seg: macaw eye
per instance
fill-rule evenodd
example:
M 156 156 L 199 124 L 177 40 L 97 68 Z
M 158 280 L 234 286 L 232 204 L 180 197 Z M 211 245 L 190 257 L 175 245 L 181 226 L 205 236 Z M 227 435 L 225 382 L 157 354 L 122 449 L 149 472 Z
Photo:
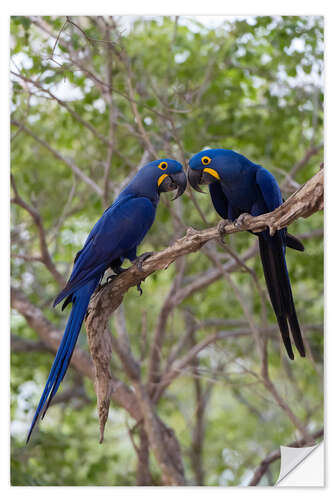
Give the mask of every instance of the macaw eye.
M 211 160 L 212 159 L 207 156 L 203 156 L 201 159 L 201 161 L 203 165 L 207 165 L 210 164 Z
M 162 169 L 160 170 L 165 170 L 168 166 L 167 162 L 163 161 L 158 165 L 158 168 Z

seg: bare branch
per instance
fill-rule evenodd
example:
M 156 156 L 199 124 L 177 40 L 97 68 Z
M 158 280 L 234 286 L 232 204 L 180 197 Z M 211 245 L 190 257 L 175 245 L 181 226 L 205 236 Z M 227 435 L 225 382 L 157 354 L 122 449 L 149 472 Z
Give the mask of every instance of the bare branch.
M 47 346 L 54 352 L 56 352 L 59 346 L 63 332 L 55 327 L 43 314 L 41 310 L 30 302 L 26 296 L 19 290 L 12 287 L 11 290 L 11 306 L 24 317 L 31 328 L 37 332 L 43 343 Z M 76 347 L 72 359 L 71 363 L 81 374 L 93 379 L 93 366 L 89 354 Z
M 185 267 L 185 260 L 182 258 L 180 267 L 172 284 L 169 293 L 165 299 L 159 315 L 153 341 L 149 363 L 149 373 L 148 377 L 149 381 L 155 384 L 159 381 L 159 369 L 162 345 L 164 340 L 168 317 L 174 308 L 173 297 L 180 285 L 183 275 Z
M 93 296 L 90 302 L 85 323 L 91 351 L 97 355 L 92 357 L 97 364 L 96 373 L 101 373 L 101 382 L 106 400 L 110 398 L 111 382 L 108 365 L 103 360 L 99 360 L 99 354 L 100 344 L 105 336 L 108 329 L 108 320 L 110 316 L 121 304 L 124 295 L 130 287 L 138 284 L 155 271 L 167 268 L 177 258 L 200 249 L 204 243 L 213 239 L 220 239 L 220 234 L 218 228 L 212 228 L 201 231 L 196 231 L 191 228 L 187 232 L 186 236 L 178 240 L 171 246 L 155 254 L 144 262 L 142 271 L 135 265 L 131 266 L 127 271 L 116 277 L 112 282 L 101 287 Z M 323 171 L 321 170 L 282 205 L 272 212 L 257 217 L 247 216 L 241 228 L 232 223 L 225 225 L 225 233 L 229 234 L 243 230 L 262 230 L 268 226 L 272 232 L 285 226 L 300 217 L 307 217 L 323 207 Z M 100 396 L 99 398 L 100 411 L 104 413 L 108 407 Z M 221 273 L 227 276 L 227 270 L 219 269 Z M 257 332 L 255 325 L 251 325 L 253 333 Z M 304 431 L 300 422 L 298 428 Z M 283 407 L 279 399 L 279 405 Z M 276 400 L 277 396 L 273 390 Z M 111 346 L 108 347 L 110 353 Z
M 35 341 L 28 339 L 22 338 L 16 335 L 12 334 L 11 337 L 11 351 L 16 353 L 21 352 L 50 352 L 51 350 L 44 342 L 40 341 Z
M 172 363 L 168 364 L 162 378 L 158 384 L 154 394 L 154 400 L 156 403 L 167 387 L 172 383 L 175 378 L 184 374 L 187 366 L 197 357 L 199 353 L 206 349 L 209 345 L 214 344 L 218 341 L 223 340 L 249 336 L 253 333 L 250 328 L 244 327 L 227 330 L 218 331 L 207 336 L 201 341 L 191 347 L 181 358 L 175 359 Z M 278 333 L 278 326 L 274 324 L 262 329 L 258 327 L 260 335 L 271 336 L 274 338 L 279 338 L 274 334 Z M 310 324 L 308 325 L 304 325 L 304 330 L 315 330 L 322 331 L 324 325 L 318 324 Z
M 38 335 L 41 339 L 44 345 L 56 354 L 63 334 L 62 330 L 58 329 L 45 317 L 40 309 L 31 303 L 25 295 L 19 290 L 11 288 L 11 306 L 24 317 L 29 325 Z M 135 420 L 140 421 L 142 418 L 141 411 L 138 405 L 134 391 L 121 381 L 113 377 L 112 392 L 111 397 L 114 402 L 125 409 Z M 71 361 L 71 366 L 75 368 L 80 374 L 86 376 L 94 381 L 95 375 L 94 366 L 88 353 L 76 346 Z
M 213 283 L 223 275 L 220 269 L 215 266 L 204 272 L 198 273 L 192 276 L 190 281 L 184 286 L 179 289 L 173 297 L 173 301 L 176 307 L 178 305 L 191 295 Z M 256 241 L 255 244 L 245 251 L 238 259 L 244 264 L 248 260 L 258 253 L 258 246 Z M 321 228 L 299 235 L 301 241 L 323 236 L 323 230 Z M 239 264 L 232 258 L 223 266 L 226 271 L 230 273 L 239 268 Z
M 205 412 L 212 386 L 212 384 L 208 384 L 208 390 L 204 391 L 202 384 L 202 382 L 199 377 L 194 377 L 193 381 L 194 385 L 196 402 L 195 413 L 195 421 L 192 432 L 192 439 L 190 451 L 190 457 L 197 485 L 203 487 L 205 478 L 203 463 L 203 451 L 205 427 Z M 194 375 L 198 375 L 198 368 L 199 362 L 197 358 L 194 358 L 191 363 Z M 190 339 L 192 347 L 196 343 L 195 332 L 192 331 L 190 335 Z
M 135 389 L 144 418 L 144 423 L 145 431 L 149 438 L 150 445 L 161 467 L 165 485 L 176 485 L 180 486 L 185 484 L 184 471 L 181 459 L 181 453 L 177 443 L 174 439 L 173 432 L 170 428 L 165 435 L 161 430 L 161 422 L 156 416 L 153 408 L 153 404 L 148 394 L 143 386 L 139 381 L 134 382 Z
M 142 425 L 139 429 L 139 445 L 137 448 L 135 445 L 130 431 L 130 435 L 134 448 L 137 453 L 138 463 L 137 462 L 136 481 L 137 486 L 149 486 L 153 484 L 153 479 L 149 467 L 149 441 L 146 433 Z
M 320 143 L 319 145 L 311 147 L 311 148 L 307 150 L 305 154 L 291 169 L 287 174 L 286 179 L 282 184 L 281 187 L 282 191 L 283 190 L 287 187 L 288 183 L 295 176 L 297 172 L 305 166 L 309 162 L 310 158 L 318 153 L 323 147 L 323 143 Z
M 90 131 L 91 133 L 108 147 L 108 151 L 112 150 L 132 169 L 136 168 L 136 165 L 124 154 L 116 147 L 115 142 L 110 138 L 111 130 L 114 126 L 116 122 L 116 111 L 118 112 L 113 103 L 111 112 L 109 114 L 109 137 L 106 137 L 95 128 L 91 123 L 87 121 L 68 104 L 68 102 L 64 101 L 58 97 L 47 88 L 43 87 L 39 81 L 29 78 L 25 75 L 11 71 L 11 74 L 25 82 L 29 82 L 42 92 L 54 100 L 61 106 L 79 123 Z M 19 130 L 22 130 L 23 123 L 21 123 Z M 112 87 L 108 90 L 112 92 Z M 134 128 L 130 133 L 133 133 Z
M 144 420 L 146 432 L 149 438 L 149 442 L 161 466 L 166 484 L 185 484 L 184 473 L 179 444 L 172 430 L 168 427 L 156 416 L 152 405 L 144 388 L 138 381 L 134 391 L 121 381 L 112 376 L 112 390 L 110 390 L 106 380 L 99 381 L 100 385 L 104 384 L 104 394 L 100 389 L 100 393 L 105 398 L 102 403 L 104 403 L 99 414 L 102 423 L 105 424 L 105 408 L 107 397 L 111 397 L 114 402 L 125 409 L 138 423 Z M 63 332 L 55 328 L 51 322 L 47 320 L 40 309 L 29 302 L 26 296 L 19 290 L 11 288 L 11 305 L 18 312 L 23 315 L 30 327 L 34 329 L 47 347 L 56 352 L 60 344 Z M 88 353 L 76 346 L 72 357 L 71 364 L 79 373 L 88 377 L 94 381 L 100 374 L 94 366 Z M 98 354 L 98 368 L 107 366 L 109 370 L 110 336 L 108 332 L 97 342 L 93 338 L 94 348 L 106 349 L 105 356 Z M 103 430 L 101 426 L 101 437 L 103 437 Z M 94 361 L 96 366 L 96 357 Z
M 103 329 L 90 328 L 87 332 L 89 348 L 94 365 L 95 370 L 94 379 L 100 426 L 100 443 L 103 443 L 105 425 L 108 417 L 111 395 L 113 388 L 112 377 L 110 368 L 110 364 L 112 351 L 111 338 L 106 324 Z M 86 320 L 86 326 L 89 320 L 89 313 L 87 313 Z
M 43 139 L 38 136 L 30 129 L 23 124 L 14 119 L 11 122 L 14 126 L 19 127 L 36 140 L 40 144 L 44 147 L 50 152 L 59 160 L 66 164 L 79 178 L 93 189 L 98 195 L 98 196 L 102 197 L 103 193 L 101 188 L 89 177 L 80 169 L 72 159 L 67 158 L 63 156 L 48 143 Z
M 14 193 L 14 198 L 12 198 L 12 202 L 16 204 L 25 210 L 30 214 L 33 219 L 38 231 L 39 239 L 40 246 L 41 256 L 34 257 L 30 257 L 30 260 L 40 261 L 44 263 L 46 267 L 53 276 L 58 283 L 63 287 L 65 285 L 65 281 L 63 277 L 56 268 L 48 250 L 43 222 L 40 214 L 37 209 L 33 207 L 24 201 L 19 194 L 17 188 L 13 175 L 11 175 L 11 182 Z M 19 256 L 21 258 L 25 257 Z
M 136 265 L 131 266 L 127 271 L 118 276 L 109 284 L 102 287 L 94 294 L 89 306 L 91 320 L 98 314 L 98 321 L 96 327 L 104 328 L 106 322 L 110 315 L 120 304 L 124 295 L 129 288 L 138 284 L 155 271 L 165 269 L 175 260 L 182 256 L 198 250 L 208 241 L 221 238 L 218 227 L 199 231 L 189 228 L 185 236 L 175 242 L 169 247 L 148 258 L 143 264 L 142 272 Z M 260 231 L 267 227 L 276 230 L 286 226 L 300 217 L 307 217 L 316 211 L 321 209 L 323 205 L 323 171 L 321 170 L 300 189 L 295 193 L 282 205 L 272 212 L 257 217 L 247 216 L 241 228 L 232 223 L 225 225 L 225 235 L 245 230 Z
M 107 156 L 105 161 L 104 174 L 103 185 L 104 183 L 103 196 L 104 206 L 107 207 L 109 202 L 109 182 L 110 184 L 109 175 L 113 155 L 114 147 L 114 131 L 115 127 L 114 124 L 114 120 L 116 109 L 114 105 L 112 94 L 112 90 L 109 90 L 109 93 L 105 96 L 108 104 L 108 115 L 109 121 L 108 125 L 109 129 L 108 136 L 108 143 Z M 105 53 L 106 61 L 106 65 L 107 79 L 110 89 L 112 89 L 112 80 L 113 76 L 112 65 L 112 53 L 106 49 Z M 109 36 L 109 30 L 110 29 L 106 28 L 106 36 L 110 37 Z

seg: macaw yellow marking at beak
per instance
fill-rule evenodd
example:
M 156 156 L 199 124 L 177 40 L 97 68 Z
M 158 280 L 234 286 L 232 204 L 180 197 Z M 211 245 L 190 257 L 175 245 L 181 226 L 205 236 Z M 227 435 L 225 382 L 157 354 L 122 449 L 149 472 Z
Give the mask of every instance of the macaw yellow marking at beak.
M 158 179 L 158 183 L 157 181 L 158 187 L 159 187 L 165 178 L 169 176 L 166 174 L 162 174 Z
M 208 173 L 214 177 L 218 180 L 220 180 L 220 175 L 219 177 L 218 171 L 217 173 L 214 169 L 210 168 L 204 168 L 203 171 Z

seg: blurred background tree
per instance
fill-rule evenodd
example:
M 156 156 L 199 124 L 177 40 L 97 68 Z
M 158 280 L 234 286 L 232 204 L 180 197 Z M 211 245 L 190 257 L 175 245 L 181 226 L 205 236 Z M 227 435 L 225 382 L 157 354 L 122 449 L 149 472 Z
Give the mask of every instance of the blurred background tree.
M 52 301 L 70 272 L 73 258 L 97 219 L 141 165 L 157 157 L 173 157 L 186 164 L 191 155 L 209 146 L 237 150 L 274 173 L 286 197 L 318 170 L 323 158 L 323 19 L 319 17 L 248 17 L 244 18 L 134 17 L 18 17 L 11 17 L 12 138 L 11 166 L 13 193 L 11 224 L 12 262 L 12 359 L 11 363 L 12 459 L 11 477 L 13 485 L 161 485 L 167 483 L 140 421 L 121 398 L 113 396 L 103 446 L 98 445 L 99 432 L 91 365 L 85 334 L 80 335 L 76 356 L 47 417 L 26 448 L 26 434 L 68 315 L 51 308 Z M 307 345 L 308 357 L 290 362 L 284 354 L 274 316 L 267 300 L 255 237 L 244 233 L 229 236 L 223 248 L 211 242 L 199 252 L 181 258 L 167 270 L 151 275 L 144 284 L 144 295 L 140 298 L 135 288 L 130 289 L 110 324 L 115 344 L 110 368 L 125 396 L 138 397 L 119 349 L 126 344 L 128 356 L 139 366 L 142 383 L 167 433 L 173 431 L 181 460 L 177 469 L 188 485 L 248 485 L 261 460 L 281 445 L 310 437 L 323 426 L 323 215 L 318 213 L 293 224 L 291 232 L 302 237 L 307 251 L 303 255 L 289 250 L 287 258 L 298 312 Z M 164 196 L 155 222 L 140 251 L 160 250 L 185 233 L 185 227 L 205 228 L 219 222 L 208 197 L 189 191 L 172 205 Z M 269 379 L 262 377 L 262 363 L 236 290 L 240 290 L 259 334 L 268 340 Z M 278 459 L 255 481 L 268 485 L 276 481 L 280 465 Z M 149 370 L 157 347 L 158 351 L 157 374 Z M 233 283 L 221 278 L 226 271 Z

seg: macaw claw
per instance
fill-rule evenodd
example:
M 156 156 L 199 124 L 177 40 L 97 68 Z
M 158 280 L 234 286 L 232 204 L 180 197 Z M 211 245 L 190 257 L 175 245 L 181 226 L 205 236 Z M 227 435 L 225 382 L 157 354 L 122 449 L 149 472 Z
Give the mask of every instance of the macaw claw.
M 145 252 L 136 258 L 135 263 L 135 264 L 140 272 L 143 272 L 143 268 L 142 266 L 144 261 L 148 258 L 154 254 L 154 252 Z
M 116 264 L 114 265 L 110 265 L 110 269 L 117 275 L 118 275 L 126 271 L 127 270 L 126 268 L 122 268 L 121 265 Z
M 109 284 L 113 281 L 116 276 L 117 275 L 109 275 L 106 280 L 106 283 Z
M 218 230 L 222 243 L 224 243 L 225 229 L 226 226 L 233 223 L 232 222 L 230 219 L 222 219 L 218 224 Z
M 252 218 L 251 214 L 247 213 L 243 213 L 235 220 L 234 225 L 236 228 L 242 230 L 242 229 L 246 230 L 248 226 L 247 225 L 248 221 L 249 223 L 249 218 L 253 219 Z
M 143 268 L 142 266 L 144 261 L 148 258 L 154 254 L 154 252 L 145 252 L 136 258 L 135 263 L 135 264 L 137 268 L 140 272 L 143 272 Z M 143 280 L 138 284 L 137 285 L 137 289 L 139 292 L 140 296 L 142 295 L 143 291 L 141 287 L 141 283 Z

